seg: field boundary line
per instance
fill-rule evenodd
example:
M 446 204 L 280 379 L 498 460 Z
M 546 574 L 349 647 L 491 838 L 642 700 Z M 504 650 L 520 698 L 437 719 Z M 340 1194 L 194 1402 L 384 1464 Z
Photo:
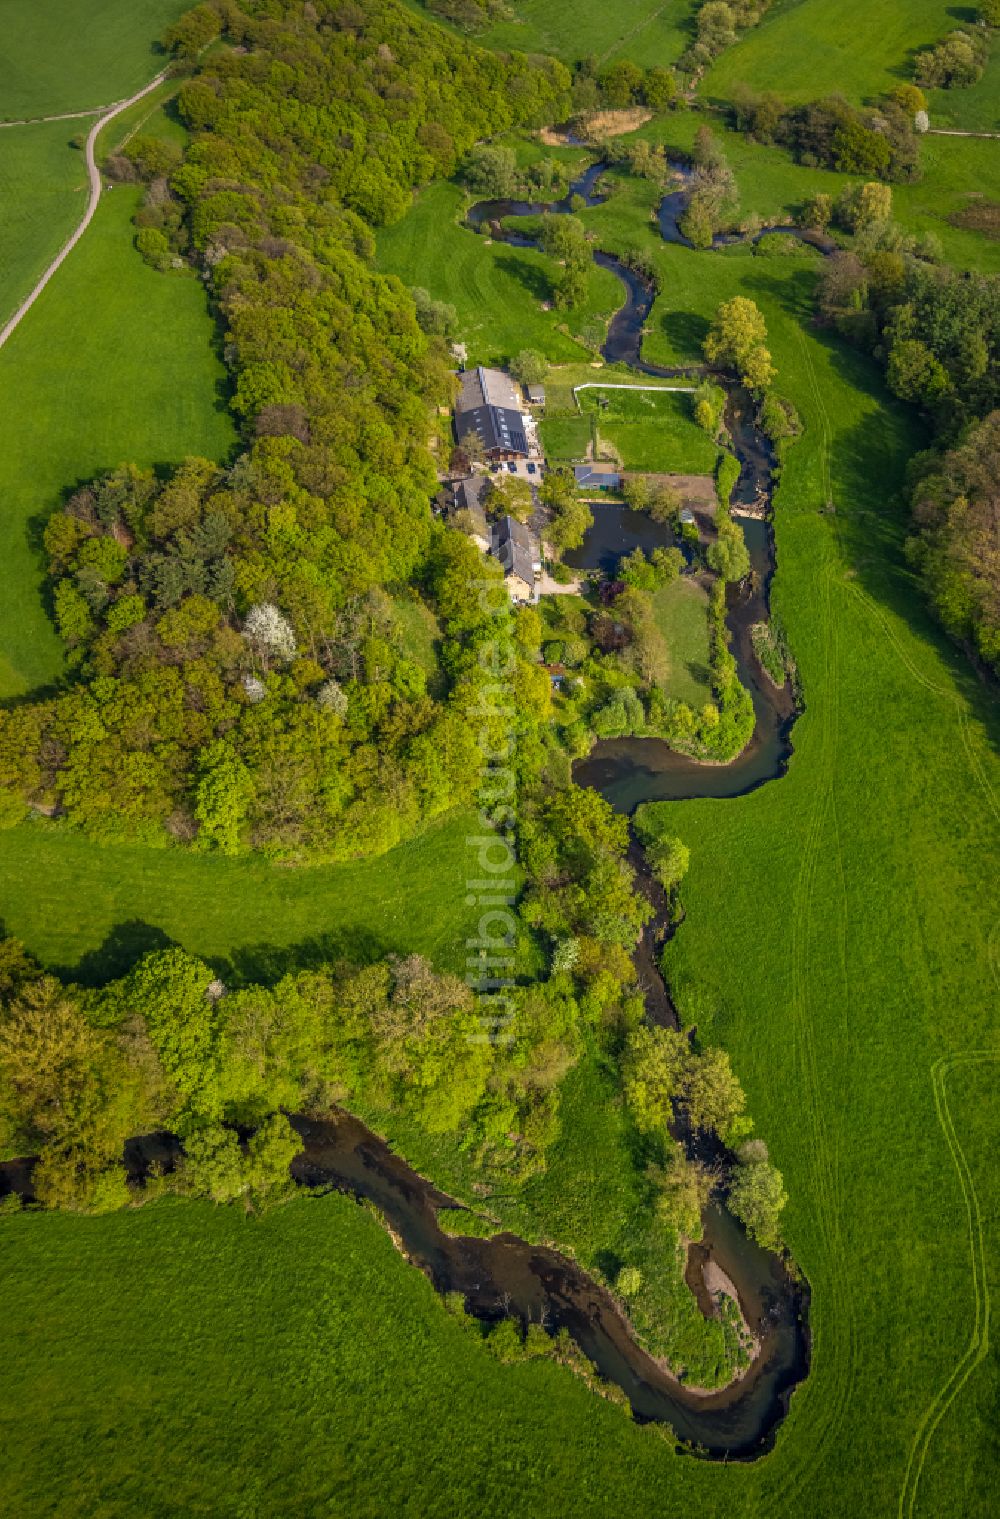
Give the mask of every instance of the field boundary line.
M 974 1321 L 969 1343 L 963 1355 L 921 1416 L 908 1458 L 898 1506 L 899 1519 L 910 1519 L 914 1513 L 920 1481 L 932 1438 L 943 1418 L 975 1369 L 987 1357 L 989 1346 L 990 1300 L 981 1209 L 971 1171 L 956 1132 L 947 1096 L 947 1078 L 956 1067 L 973 1064 L 1000 1062 L 1000 1052 L 978 1050 L 940 1058 L 930 1068 L 937 1117 L 959 1178 L 968 1225 L 974 1307 Z
M 6 343 L 47 285 L 83 236 L 93 219 L 100 200 L 102 185 L 101 174 L 95 160 L 95 145 L 101 130 L 123 111 L 149 94 L 162 83 L 166 76 L 166 71 L 160 71 L 152 81 L 131 96 L 106 109 L 92 127 L 86 140 L 85 153 L 90 186 L 88 205 L 80 222 L 62 248 L 46 269 L 29 294 L 16 309 L 0 332 L 0 349 Z
M 636 24 L 625 36 L 616 40 L 598 59 L 599 64 L 605 62 L 614 52 L 622 47 L 636 35 L 661 17 L 668 8 L 665 4 Z

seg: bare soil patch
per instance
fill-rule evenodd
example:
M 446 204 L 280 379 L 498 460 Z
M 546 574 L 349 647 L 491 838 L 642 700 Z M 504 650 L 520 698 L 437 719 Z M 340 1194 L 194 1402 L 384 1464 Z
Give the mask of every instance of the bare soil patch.
M 959 211 L 952 214 L 949 219 L 954 226 L 981 233 L 994 240 L 1000 240 L 1000 202 L 992 201 L 977 197 L 970 200 L 968 204 Z

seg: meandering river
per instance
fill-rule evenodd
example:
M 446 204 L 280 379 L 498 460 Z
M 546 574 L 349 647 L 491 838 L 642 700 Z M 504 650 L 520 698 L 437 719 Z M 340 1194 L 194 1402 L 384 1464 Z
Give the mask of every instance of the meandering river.
M 470 1312 L 489 1320 L 511 1312 L 554 1329 L 566 1327 L 603 1377 L 624 1388 L 637 1419 L 664 1421 L 683 1439 L 713 1458 L 750 1459 L 770 1448 L 791 1394 L 808 1370 L 807 1289 L 793 1280 L 781 1258 L 757 1246 L 725 1208 L 715 1203 L 705 1210 L 703 1240 L 690 1257 L 688 1276 L 700 1302 L 709 1303 L 698 1276 L 710 1261 L 730 1279 L 760 1349 L 747 1373 L 726 1388 L 706 1394 L 685 1387 L 639 1346 L 611 1293 L 565 1256 L 502 1232 L 489 1240 L 448 1235 L 439 1225 L 438 1216 L 457 1205 L 411 1168 L 358 1119 L 343 1112 L 324 1122 L 296 1118 L 306 1149 L 292 1167 L 298 1181 L 346 1190 L 378 1206 L 406 1254 L 441 1292 L 462 1292 Z M 741 678 L 753 695 L 757 724 L 751 745 L 729 765 L 700 765 L 650 738 L 603 741 L 574 769 L 577 782 L 597 788 L 623 813 L 650 799 L 735 796 L 781 774 L 788 760 L 794 708 L 790 694 L 766 681 L 752 653 L 748 628 L 766 614 L 768 586 L 774 566 L 773 536 L 767 520 L 744 521 L 754 572 L 750 587 L 730 589 L 728 619 Z M 611 322 L 603 355 L 651 376 L 671 377 L 688 371 L 651 366 L 641 359 L 642 334 L 655 295 L 650 283 L 609 254 L 597 252 L 594 259 L 621 279 L 626 300 Z M 727 421 L 741 470 L 735 501 L 770 501 L 772 454 L 754 421 L 752 403 L 738 387 L 728 383 Z M 489 223 L 492 234 L 525 246 L 533 240 L 499 225 L 503 218 L 572 210 L 571 196 L 596 204 L 595 187 L 606 165 L 588 167 L 564 200 L 551 204 L 504 201 L 483 202 L 470 210 L 469 225 Z M 654 924 L 635 954 L 651 1020 L 670 1021 L 674 1011 L 656 964 L 657 928 Z M 591 545 L 596 560 L 628 551 L 630 527 L 619 508 L 603 507 L 601 526 Z M 163 1160 L 177 1145 L 167 1135 L 132 1142 L 125 1157 L 133 1172 L 140 1175 L 152 1155 Z M 0 1164 L 0 1189 L 31 1195 L 31 1162 L 17 1161 Z M 663 197 L 658 222 L 670 241 L 683 241 L 677 225 L 686 193 L 682 188 Z M 634 841 L 631 855 L 642 885 L 663 913 L 663 897 Z
M 666 1418 L 678 1432 L 713 1455 L 744 1456 L 766 1450 L 786 1409 L 791 1390 L 808 1370 L 807 1291 L 792 1281 L 780 1259 L 754 1245 L 724 1207 L 715 1204 L 705 1211 L 700 1263 L 715 1259 L 735 1285 L 746 1318 L 761 1334 L 761 1348 L 750 1374 L 709 1399 L 693 1398 L 648 1380 L 645 1354 L 632 1343 L 623 1365 L 601 1344 L 582 1344 L 601 1370 L 627 1389 L 637 1416 Z M 768 615 L 769 588 L 775 565 L 774 535 L 768 515 L 743 518 L 742 524 L 751 558 L 752 574 L 745 583 L 728 589 L 727 623 L 741 681 L 751 692 L 756 719 L 753 737 L 742 753 L 727 765 L 702 764 L 649 737 L 603 740 L 574 769 L 575 782 L 598 789 L 618 811 L 630 814 L 643 801 L 737 796 L 783 774 L 790 756 L 795 703 L 788 685 L 779 689 L 764 674 L 753 652 L 749 629 Z M 611 320 L 601 355 L 610 363 L 621 361 L 640 374 L 667 379 L 702 374 L 701 368 L 656 366 L 642 359 L 642 339 L 657 291 L 649 279 L 609 253 L 597 250 L 594 261 L 619 277 L 626 300 Z M 727 375 L 714 375 L 727 391 L 726 423 L 741 470 L 733 495 L 734 508 L 770 506 L 774 457 L 769 441 L 757 425 L 752 397 Z M 590 207 L 602 201 L 597 189 L 606 164 L 592 164 L 559 202 L 485 201 L 470 208 L 467 225 L 518 246 L 532 246 L 536 240 L 508 225 L 510 218 L 571 211 L 577 195 Z M 620 506 L 596 505 L 595 524 L 574 564 L 608 570 L 639 541 L 645 549 L 670 541 L 665 530 Z M 644 935 L 634 957 L 652 1020 L 672 1020 L 674 1011 L 656 963 L 663 922 L 662 911 Z M 689 193 L 683 184 L 662 197 L 657 222 L 665 240 L 690 246 L 678 227 Z M 657 902 L 657 887 L 634 840 L 631 855 L 641 887 Z M 791 233 L 827 252 L 826 240 L 791 227 L 765 229 Z M 712 246 L 720 247 L 742 239 L 720 235 Z M 654 1410 L 653 1388 L 660 1392 L 659 1413 Z M 688 171 L 674 166 L 683 181 Z

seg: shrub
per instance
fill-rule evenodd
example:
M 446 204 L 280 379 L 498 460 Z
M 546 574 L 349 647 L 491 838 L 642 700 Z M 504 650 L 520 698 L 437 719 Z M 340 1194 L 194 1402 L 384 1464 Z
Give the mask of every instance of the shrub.
M 732 453 L 724 452 L 720 458 L 716 473 L 716 489 L 720 507 L 728 507 L 733 491 L 739 479 L 741 468 L 739 461 Z
M 626 1265 L 622 1267 L 618 1273 L 615 1284 L 617 1290 L 620 1295 L 626 1298 L 634 1297 L 639 1291 L 642 1285 L 642 1273 L 638 1267 Z
M 763 399 L 759 411 L 759 424 L 773 443 L 783 438 L 798 436 L 802 430 L 800 418 L 792 402 L 769 391 Z

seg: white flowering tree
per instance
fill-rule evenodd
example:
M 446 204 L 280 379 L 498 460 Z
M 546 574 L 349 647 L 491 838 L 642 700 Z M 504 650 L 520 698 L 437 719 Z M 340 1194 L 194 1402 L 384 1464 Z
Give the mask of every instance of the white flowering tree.
M 270 658 L 285 664 L 295 656 L 296 646 L 293 628 L 287 618 L 271 603 L 260 603 L 251 608 L 244 622 L 243 632 L 246 639 L 266 664 Z
M 345 715 L 348 705 L 348 699 L 340 684 L 336 679 L 331 678 L 323 684 L 317 695 L 318 705 L 323 709 L 341 717 Z

